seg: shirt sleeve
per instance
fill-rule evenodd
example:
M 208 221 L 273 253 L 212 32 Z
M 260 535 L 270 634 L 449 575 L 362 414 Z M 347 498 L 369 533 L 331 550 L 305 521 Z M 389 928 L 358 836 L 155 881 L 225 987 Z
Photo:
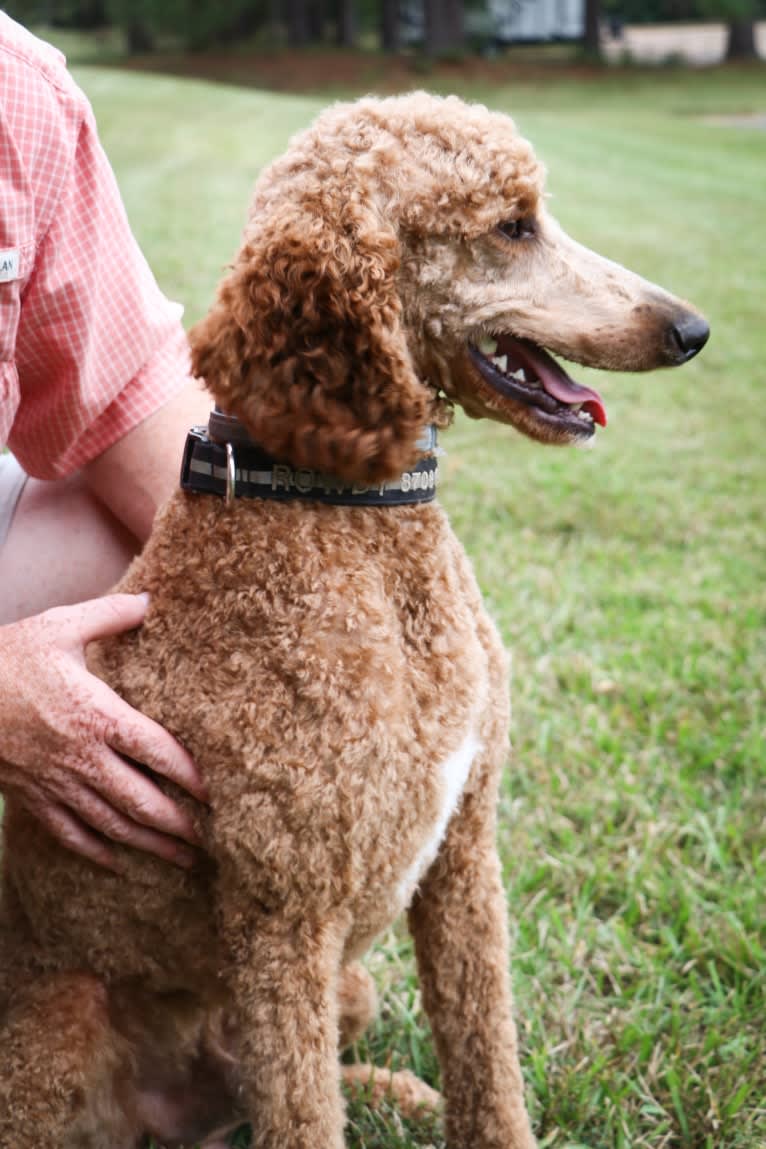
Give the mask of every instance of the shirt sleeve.
M 160 290 L 132 234 L 112 170 L 98 140 L 93 114 L 84 98 L 70 132 L 74 144 L 51 223 L 36 249 L 33 268 L 23 295 L 15 351 L 20 401 L 8 442 L 14 454 L 29 473 L 47 479 L 67 476 L 103 452 L 180 390 L 190 377 L 188 345 L 181 323 L 182 307 L 167 300 Z

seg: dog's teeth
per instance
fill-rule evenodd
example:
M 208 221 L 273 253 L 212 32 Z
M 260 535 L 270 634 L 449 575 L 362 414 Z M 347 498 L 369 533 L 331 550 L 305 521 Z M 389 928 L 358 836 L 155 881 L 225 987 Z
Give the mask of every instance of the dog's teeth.
M 527 382 L 524 368 L 522 367 L 517 369 L 512 373 L 514 378 L 518 381 L 522 383 Z
M 507 369 L 507 356 L 496 356 L 492 358 L 492 362 L 499 368 L 501 372 L 505 373 Z
M 490 357 L 494 355 L 497 349 L 497 341 L 488 336 L 482 336 L 478 344 L 479 350 L 485 355 Z

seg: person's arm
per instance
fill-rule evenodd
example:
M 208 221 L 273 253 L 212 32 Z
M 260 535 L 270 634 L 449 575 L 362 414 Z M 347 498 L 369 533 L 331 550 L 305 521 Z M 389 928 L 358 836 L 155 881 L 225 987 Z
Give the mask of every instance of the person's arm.
M 105 867 L 116 864 L 110 841 L 121 842 L 180 865 L 192 865 L 197 842 L 190 819 L 134 764 L 139 763 L 170 779 L 204 802 L 208 794 L 188 753 L 158 725 L 131 708 L 86 669 L 85 652 L 88 642 L 138 626 L 147 608 L 142 596 L 110 595 L 96 601 L 56 608 L 0 629 L 0 791 L 14 794 L 62 843 Z M 148 537 L 155 512 L 178 484 L 181 452 L 189 425 L 206 422 L 210 402 L 197 383 L 193 382 L 83 469 L 89 488 L 141 543 Z
M 207 424 L 211 406 L 210 397 L 196 381 L 191 381 L 162 407 L 86 466 L 84 472 L 90 489 L 123 525 L 142 543 L 148 538 L 154 516 L 158 508 L 179 484 L 180 466 L 186 433 L 191 426 Z
M 26 71 L 23 78 L 25 95 L 18 120 L 7 124 L 26 177 L 17 187 L 33 189 L 34 216 L 41 225 L 34 243 L 34 265 L 19 286 L 21 303 L 15 347 L 19 402 L 8 443 L 29 474 L 52 480 L 82 470 L 94 493 L 140 541 L 148 534 L 155 509 L 177 482 L 184 437 L 190 422 L 204 422 L 209 404 L 188 373 L 188 354 L 178 307 L 170 304 L 159 290 L 133 238 L 87 102 L 63 73 L 54 86 Z M 62 843 L 103 865 L 114 865 L 112 839 L 181 864 L 191 864 L 195 837 L 190 819 L 140 768 L 146 766 L 204 800 L 206 790 L 187 752 L 157 725 L 131 708 L 85 668 L 85 648 L 90 641 L 140 625 L 147 605 L 140 596 L 116 595 L 64 607 L 0 627 L 0 790 L 24 804 Z M 12 84 L 11 57 L 3 81 Z
M 14 794 L 63 844 L 104 866 L 116 864 L 110 841 L 122 842 L 180 865 L 192 865 L 195 853 L 184 843 L 198 844 L 189 818 L 133 763 L 139 762 L 205 801 L 206 790 L 188 753 L 159 726 L 127 705 L 85 667 L 87 642 L 140 625 L 147 605 L 142 596 L 112 595 L 85 603 L 55 609 L 0 629 L 0 790 Z M 141 543 L 148 537 L 155 511 L 177 485 L 182 446 L 189 425 L 206 421 L 210 403 L 198 385 L 190 383 L 166 404 L 87 466 L 83 471 L 93 492 Z
M 144 481 L 140 473 L 155 468 L 172 470 L 174 446 L 179 459 L 186 428 L 173 419 L 204 421 L 210 405 L 200 384 L 191 378 L 188 345 L 181 323 L 182 307 L 168 300 L 159 288 L 133 236 L 111 168 L 99 142 L 92 112 L 84 97 L 65 76 L 70 86 L 56 93 L 57 101 L 52 110 L 50 98 L 38 112 L 43 121 L 36 134 L 46 139 L 47 170 L 41 176 L 36 154 L 28 156 L 29 180 L 37 189 L 35 200 L 49 207 L 55 190 L 55 203 L 34 242 L 34 262 L 18 286 L 21 300 L 14 343 L 19 399 L 7 445 L 28 473 L 40 479 L 58 479 L 86 469 L 97 485 L 113 459 L 126 458 L 131 440 L 143 441 L 158 418 L 181 439 L 176 448 L 171 438 L 146 440 L 154 458 L 137 458 L 138 472 L 129 465 L 131 491 Z M 148 501 L 153 502 L 154 477 L 148 476 Z M 27 115 L 35 115 L 32 100 Z

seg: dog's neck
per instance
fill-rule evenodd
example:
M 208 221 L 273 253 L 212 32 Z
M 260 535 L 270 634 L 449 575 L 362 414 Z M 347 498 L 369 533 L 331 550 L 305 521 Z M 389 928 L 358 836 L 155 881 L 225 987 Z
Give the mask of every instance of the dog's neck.
M 181 471 L 181 487 L 184 491 L 219 495 L 231 504 L 236 498 L 260 498 L 281 501 L 303 500 L 339 506 L 386 507 L 433 501 L 438 476 L 436 427 L 426 427 L 417 445 L 423 456 L 411 469 L 392 479 L 373 485 L 354 483 L 307 468 L 299 468 L 274 458 L 250 438 L 245 427 L 235 418 L 216 409 L 211 414 L 207 427 L 193 427 L 187 436 Z

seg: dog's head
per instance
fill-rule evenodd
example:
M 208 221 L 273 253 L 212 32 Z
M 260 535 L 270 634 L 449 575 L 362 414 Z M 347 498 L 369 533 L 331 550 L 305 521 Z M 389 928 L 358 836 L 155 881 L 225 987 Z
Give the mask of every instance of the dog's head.
M 587 440 L 606 416 L 598 393 L 574 383 L 548 352 L 606 369 L 642 370 L 685 362 L 705 344 L 708 326 L 689 305 L 572 241 L 547 213 L 543 201 L 543 171 L 508 117 L 463 102 L 417 94 L 384 100 L 369 99 L 329 109 L 263 174 L 256 187 L 243 243 L 212 310 L 192 331 L 193 364 L 222 408 L 240 419 L 257 442 L 294 465 L 335 473 L 349 480 L 379 481 L 411 465 L 423 425 L 446 420 L 455 401 L 472 416 L 498 419 L 543 442 L 566 443 Z

